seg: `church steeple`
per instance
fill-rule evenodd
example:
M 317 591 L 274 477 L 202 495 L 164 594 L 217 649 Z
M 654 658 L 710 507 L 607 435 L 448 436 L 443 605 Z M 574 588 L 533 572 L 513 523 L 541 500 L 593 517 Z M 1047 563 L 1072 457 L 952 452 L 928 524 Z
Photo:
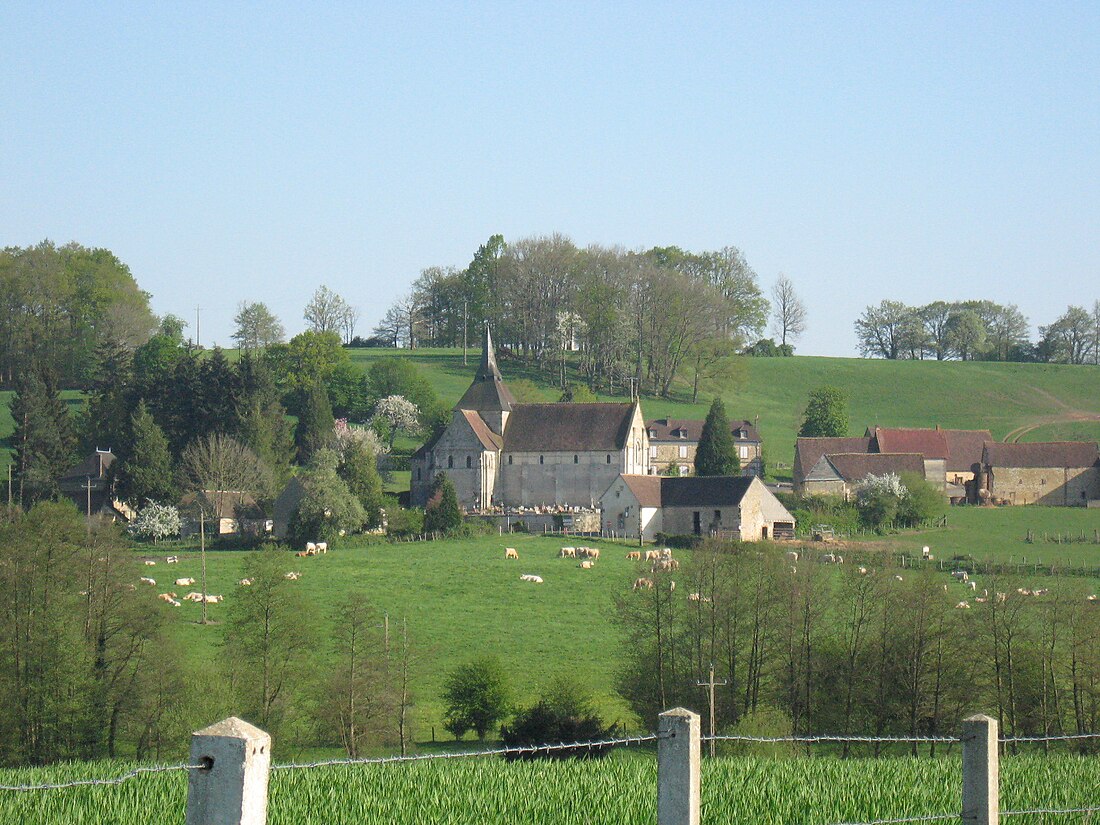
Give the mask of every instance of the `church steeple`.
M 496 362 L 495 350 L 492 342 L 490 329 L 487 321 L 485 327 L 485 342 L 479 369 L 474 380 L 491 380 L 502 381 L 502 377 Z
M 455 406 L 454 410 L 472 410 L 483 414 L 486 419 L 485 413 L 506 413 L 511 411 L 515 398 L 504 383 L 498 367 L 488 323 L 485 330 L 485 343 L 479 368 L 471 385 L 461 399 Z M 494 415 L 491 425 L 499 418 L 499 426 L 493 428 L 499 433 L 503 431 L 503 417 Z

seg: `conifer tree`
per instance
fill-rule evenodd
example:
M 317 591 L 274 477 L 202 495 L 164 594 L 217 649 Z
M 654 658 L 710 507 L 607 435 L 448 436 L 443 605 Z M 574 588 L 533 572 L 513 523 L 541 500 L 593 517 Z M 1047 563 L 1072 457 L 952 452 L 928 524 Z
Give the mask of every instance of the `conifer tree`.
M 425 510 L 424 532 L 436 532 L 446 534 L 453 532 L 462 525 L 462 516 L 458 503 L 456 491 L 453 482 L 442 473 L 436 475 Z
M 352 441 L 344 453 L 343 460 L 338 471 L 353 495 L 358 499 L 366 514 L 366 526 L 374 528 L 381 523 L 381 511 L 383 500 L 383 483 L 377 468 L 376 456 L 363 441 Z
M 704 423 L 695 457 L 696 474 L 700 476 L 725 476 L 738 475 L 740 471 L 740 463 L 733 440 L 731 426 L 723 404 L 719 398 L 715 397 Z
M 19 379 L 11 405 L 11 413 L 15 425 L 12 441 L 14 449 L 14 478 L 19 500 L 24 506 L 55 497 L 58 493 L 58 479 L 71 460 L 74 443 L 72 428 L 67 409 L 49 376 L 36 369 L 31 369 Z
M 295 431 L 295 439 L 300 463 L 307 463 L 314 454 L 328 444 L 335 423 L 330 402 L 326 390 L 320 381 L 315 381 L 304 390 L 304 396 L 300 405 L 298 424 Z
M 147 409 L 145 402 L 141 401 L 131 417 L 131 433 L 130 446 L 118 474 L 118 489 L 121 496 L 135 506 L 140 508 L 147 501 L 166 503 L 173 501 L 177 495 L 168 440 Z

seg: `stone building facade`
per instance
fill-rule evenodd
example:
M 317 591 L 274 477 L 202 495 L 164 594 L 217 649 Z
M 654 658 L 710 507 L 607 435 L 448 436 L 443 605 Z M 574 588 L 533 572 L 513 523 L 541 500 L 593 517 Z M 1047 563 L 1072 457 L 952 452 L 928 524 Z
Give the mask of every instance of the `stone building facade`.
M 704 421 L 697 420 L 662 418 L 645 422 L 649 438 L 649 462 L 655 473 L 666 474 L 671 467 L 676 467 L 681 476 L 695 475 L 694 460 Z M 763 477 L 762 443 L 757 428 L 748 420 L 731 422 L 731 432 L 740 463 L 742 475 Z
M 639 403 L 552 404 L 519 404 L 504 383 L 497 365 L 489 331 L 476 378 L 452 412 L 451 424 L 412 456 L 411 503 L 423 507 L 435 475 L 445 473 L 454 484 L 460 505 L 470 510 L 488 510 L 494 507 L 593 507 L 604 490 L 620 473 L 645 474 L 650 472 L 648 437 Z
M 981 466 L 981 486 L 977 491 L 977 502 L 1017 505 L 1034 504 L 1053 506 L 1087 506 L 1090 501 L 1100 499 L 1100 450 L 1096 442 L 1066 442 L 1000 443 L 992 442 L 985 446 Z

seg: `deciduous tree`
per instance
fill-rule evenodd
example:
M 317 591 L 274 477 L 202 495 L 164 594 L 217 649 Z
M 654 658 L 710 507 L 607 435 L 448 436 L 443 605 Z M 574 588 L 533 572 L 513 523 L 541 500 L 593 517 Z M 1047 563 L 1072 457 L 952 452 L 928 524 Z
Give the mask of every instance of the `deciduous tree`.
M 848 398 L 845 392 L 835 387 L 823 386 L 811 391 L 798 436 L 803 437 L 847 437 L 849 425 Z
M 775 334 L 779 336 L 781 346 L 786 346 L 790 342 L 798 340 L 805 331 L 807 314 L 805 306 L 795 291 L 793 284 L 788 277 L 781 273 L 772 291 L 772 327 Z
M 510 693 L 503 667 L 496 657 L 483 656 L 457 668 L 448 675 L 444 683 L 443 698 L 445 705 L 445 726 L 458 740 L 469 730 L 474 730 L 479 739 L 483 740 L 491 728 L 508 715 Z
M 234 318 L 236 329 L 232 336 L 242 350 L 249 351 L 263 349 L 272 344 L 281 343 L 285 338 L 285 329 L 278 319 L 263 302 L 241 302 L 238 306 L 238 311 Z

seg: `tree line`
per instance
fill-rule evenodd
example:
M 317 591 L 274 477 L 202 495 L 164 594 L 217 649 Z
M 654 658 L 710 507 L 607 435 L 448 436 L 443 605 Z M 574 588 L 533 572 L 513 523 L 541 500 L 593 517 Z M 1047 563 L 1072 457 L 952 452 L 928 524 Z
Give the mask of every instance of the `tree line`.
M 890 359 L 946 359 L 1083 364 L 1100 364 L 1100 301 L 1095 302 L 1091 311 L 1079 306 L 1070 306 L 1065 313 L 1049 325 L 1039 327 L 1039 339 L 1033 343 L 1028 319 L 1015 304 L 1001 305 L 991 301 L 936 302 L 913 308 L 900 302 L 887 300 L 866 308 L 854 324 L 860 352 L 863 356 Z
M 227 600 L 224 640 L 218 655 L 196 658 L 169 629 L 164 606 L 149 587 L 134 585 L 147 570 L 113 525 L 98 523 L 89 526 L 70 503 L 43 502 L 26 511 L 6 510 L 0 519 L 0 669 L 0 763 L 10 765 L 42 764 L 67 759 L 92 759 L 130 756 L 147 761 L 181 753 L 196 719 L 243 715 L 291 744 L 342 747 L 351 757 L 382 744 L 405 747 L 409 739 L 409 714 L 413 699 L 409 674 L 414 654 L 405 623 L 394 616 L 387 635 L 382 616 L 361 592 L 351 591 L 336 601 L 329 617 L 334 632 L 322 635 L 316 607 L 286 575 L 293 556 L 283 548 L 253 552 L 244 558 L 241 574 L 252 584 L 238 587 Z
M 723 369 L 729 357 L 760 337 L 769 319 L 769 303 L 761 291 L 756 274 L 737 247 L 693 254 L 673 246 L 637 252 L 598 246 L 580 249 L 562 235 L 524 238 L 509 244 L 498 234 L 480 247 L 467 268 L 431 267 L 423 271 L 408 294 L 391 307 L 374 331 L 377 341 L 392 346 L 477 346 L 488 323 L 500 348 L 560 378 L 563 386 L 566 355 L 576 352 L 581 370 L 591 389 L 621 390 L 634 381 L 634 391 L 667 396 L 677 377 L 707 378 Z M 777 287 L 776 329 L 786 347 L 805 329 L 805 311 L 786 278 Z
M 718 679 L 729 683 L 717 692 L 718 717 L 723 728 L 772 719 L 772 734 L 819 733 L 922 736 L 955 735 L 960 718 L 981 709 L 998 717 L 1006 736 L 1095 732 L 1100 721 L 1100 614 L 1078 583 L 1051 578 L 1048 591 L 1036 596 L 1014 577 L 984 576 L 975 594 L 958 583 L 944 586 L 944 576 L 924 571 L 824 565 L 809 557 L 792 560 L 782 549 L 710 544 L 698 550 L 674 589 L 668 574 L 654 574 L 655 588 L 621 595 L 616 601 L 616 615 L 628 644 L 618 686 L 640 717 L 653 725 L 663 708 L 704 705 L 703 683 L 713 662 Z

